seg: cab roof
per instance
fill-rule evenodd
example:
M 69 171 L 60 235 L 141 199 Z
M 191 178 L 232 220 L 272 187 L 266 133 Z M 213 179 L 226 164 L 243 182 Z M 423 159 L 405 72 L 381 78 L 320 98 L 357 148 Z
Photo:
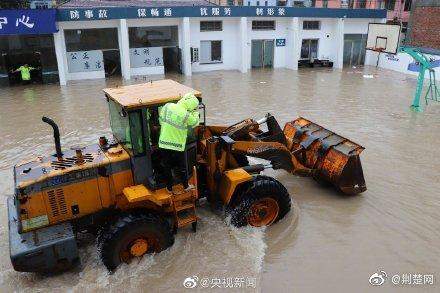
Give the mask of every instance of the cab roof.
M 181 84 L 172 80 L 167 79 L 167 80 L 152 81 L 147 83 L 123 86 L 112 88 L 107 88 L 103 90 L 107 97 L 113 100 L 119 104 L 124 108 L 136 108 L 144 106 L 148 106 L 170 102 L 179 100 L 184 94 L 192 92 L 196 97 L 201 98 L 201 92 Z

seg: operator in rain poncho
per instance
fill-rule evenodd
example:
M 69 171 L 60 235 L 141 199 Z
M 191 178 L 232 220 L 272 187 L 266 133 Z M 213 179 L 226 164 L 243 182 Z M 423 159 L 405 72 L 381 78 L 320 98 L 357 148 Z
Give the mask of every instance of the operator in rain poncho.
M 172 192 L 173 181 L 172 168 L 181 179 L 183 186 L 187 190 L 193 186 L 189 187 L 184 164 L 185 160 L 184 154 L 188 133 L 199 124 L 199 115 L 198 110 L 199 100 L 191 93 L 187 93 L 176 103 L 167 103 L 160 109 L 159 120 L 161 127 L 159 141 L 159 147 L 161 150 L 162 164 L 166 178 L 168 191 Z

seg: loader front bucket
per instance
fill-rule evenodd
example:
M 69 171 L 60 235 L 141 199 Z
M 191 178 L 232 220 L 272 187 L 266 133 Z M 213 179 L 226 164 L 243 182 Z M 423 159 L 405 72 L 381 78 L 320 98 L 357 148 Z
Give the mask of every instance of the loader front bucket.
M 365 148 L 355 143 L 304 118 L 301 117 L 293 121 L 285 124 L 284 131 L 287 141 L 287 146 L 300 163 L 309 168 L 314 170 L 314 178 L 318 181 L 329 182 L 345 194 L 357 194 L 366 190 L 366 187 L 359 155 Z

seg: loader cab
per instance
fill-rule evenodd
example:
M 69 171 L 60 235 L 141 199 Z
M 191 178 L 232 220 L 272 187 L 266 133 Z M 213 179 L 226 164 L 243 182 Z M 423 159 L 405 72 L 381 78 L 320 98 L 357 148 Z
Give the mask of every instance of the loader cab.
M 175 102 L 179 100 L 181 96 L 189 92 L 193 92 L 201 102 L 201 93 L 190 88 L 170 80 L 163 80 L 141 84 L 108 89 L 104 89 L 108 103 L 110 124 L 114 138 L 128 153 L 130 157 L 133 175 L 133 180 L 135 184 L 143 184 L 153 190 L 159 189 L 165 187 L 165 177 L 160 163 L 161 159 L 161 153 L 158 147 L 158 141 L 160 132 L 159 115 L 160 108 L 165 104 L 169 102 Z M 189 179 L 193 171 L 193 167 L 196 163 L 196 147 L 197 143 L 194 137 L 189 136 L 185 152 L 185 159 L 186 171 Z

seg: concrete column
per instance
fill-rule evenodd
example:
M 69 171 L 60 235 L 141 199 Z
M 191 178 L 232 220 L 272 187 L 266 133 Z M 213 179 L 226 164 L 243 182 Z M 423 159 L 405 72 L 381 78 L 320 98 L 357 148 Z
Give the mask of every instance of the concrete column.
M 344 42 L 344 18 L 339 18 L 338 20 L 337 18 L 336 39 L 336 52 L 337 52 L 335 65 L 334 63 L 335 68 L 342 69 L 343 67 L 343 62 Z
M 66 53 L 65 44 L 64 31 L 61 27 L 58 32 L 53 34 L 54 38 L 54 40 L 55 52 L 57 61 L 58 69 L 59 81 L 60 85 L 66 85 L 67 83 L 67 79 L 66 75 L 67 69 L 67 64 Z
M 286 56 L 286 67 L 293 70 L 298 70 L 298 63 L 300 54 L 301 34 L 300 36 L 299 18 L 297 17 L 292 18 L 288 27 L 288 32 Z
M 184 17 L 182 21 L 182 59 L 183 71 L 184 75 L 189 76 L 193 75 L 192 74 L 191 61 L 191 54 L 190 49 L 191 45 L 190 32 L 190 24 L 189 17 Z
M 128 28 L 126 19 L 121 19 L 119 20 L 118 29 L 118 38 L 120 55 L 121 69 L 122 76 L 124 80 L 130 80 L 131 76 L 130 67 L 129 44 Z
M 248 32 L 247 21 L 247 17 L 241 17 L 240 20 L 240 44 L 239 44 L 241 49 L 240 52 L 241 56 L 241 61 L 239 69 L 242 73 L 246 73 L 248 70 L 249 55 L 248 52 Z

